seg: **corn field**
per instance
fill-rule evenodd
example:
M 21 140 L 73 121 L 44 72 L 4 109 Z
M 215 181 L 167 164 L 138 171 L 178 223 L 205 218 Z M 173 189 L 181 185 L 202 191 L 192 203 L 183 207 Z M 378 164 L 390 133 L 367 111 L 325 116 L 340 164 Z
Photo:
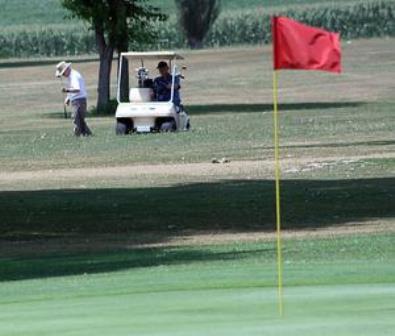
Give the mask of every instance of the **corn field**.
M 0 32 L 0 58 L 17 57 L 48 56 L 92 54 L 96 51 L 95 41 L 93 33 L 82 27 L 55 26 L 50 28 L 33 28 L 28 30 L 18 29 L 14 31 L 10 30 L 4 32 Z
M 282 12 L 277 15 L 285 15 L 310 25 L 325 28 L 332 31 L 339 31 L 344 39 L 369 38 L 374 37 L 395 36 L 395 1 L 385 1 L 384 0 L 346 6 L 332 6 Z M 82 25 L 69 25 L 54 26 L 49 28 L 32 27 L 29 31 L 25 28 L 12 30 L 0 31 L 0 57 L 5 58 L 13 57 L 68 56 L 91 54 L 96 52 L 95 40 L 92 32 Z M 256 11 L 224 12 L 214 25 L 206 38 L 204 45 L 208 47 L 227 46 L 231 45 L 271 43 L 270 16 L 261 14 Z M 136 46 L 141 49 L 186 48 L 186 41 L 179 30 L 176 17 L 171 17 L 167 22 L 158 24 L 158 42 L 153 45 L 144 45 Z

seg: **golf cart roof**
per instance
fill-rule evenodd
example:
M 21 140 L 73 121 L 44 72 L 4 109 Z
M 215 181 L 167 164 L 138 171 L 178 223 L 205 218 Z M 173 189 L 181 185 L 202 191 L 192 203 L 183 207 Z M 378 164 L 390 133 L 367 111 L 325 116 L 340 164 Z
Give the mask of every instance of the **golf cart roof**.
M 171 51 L 161 51 L 157 52 L 124 52 L 121 54 L 123 57 L 127 57 L 129 59 L 149 59 L 153 60 L 168 59 L 172 59 L 170 60 L 177 59 L 184 59 L 182 56 L 175 52 Z

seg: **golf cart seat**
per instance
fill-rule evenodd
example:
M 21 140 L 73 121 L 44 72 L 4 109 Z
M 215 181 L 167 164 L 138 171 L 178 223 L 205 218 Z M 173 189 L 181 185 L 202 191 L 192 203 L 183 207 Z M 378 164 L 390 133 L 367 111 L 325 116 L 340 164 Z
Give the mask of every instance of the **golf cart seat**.
M 129 94 L 129 99 L 131 103 L 136 103 L 151 102 L 152 100 L 153 94 L 153 90 L 150 88 L 131 88 Z

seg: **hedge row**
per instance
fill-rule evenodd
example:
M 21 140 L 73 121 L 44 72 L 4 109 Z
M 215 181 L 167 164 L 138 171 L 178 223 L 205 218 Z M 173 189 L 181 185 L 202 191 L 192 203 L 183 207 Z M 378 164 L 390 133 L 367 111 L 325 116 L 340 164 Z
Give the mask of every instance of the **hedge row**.
M 329 30 L 341 32 L 343 39 L 368 38 L 372 37 L 395 36 L 395 0 L 387 1 L 382 0 L 348 6 L 340 6 L 322 7 L 279 13 L 291 17 L 307 24 L 325 28 Z M 0 32 L 0 57 L 18 57 L 72 55 L 88 54 L 96 52 L 94 34 L 82 26 L 75 26 L 65 25 L 57 28 L 33 28 L 29 31 L 25 30 L 9 31 Z M 223 13 L 212 28 L 205 41 L 205 46 L 224 46 L 242 44 L 268 43 L 271 41 L 270 20 L 269 15 L 261 15 L 255 11 L 241 11 L 235 12 Z M 158 42 L 153 45 L 141 45 L 140 49 L 175 48 L 185 48 L 186 44 L 175 18 L 171 18 L 166 22 L 158 25 L 159 33 Z

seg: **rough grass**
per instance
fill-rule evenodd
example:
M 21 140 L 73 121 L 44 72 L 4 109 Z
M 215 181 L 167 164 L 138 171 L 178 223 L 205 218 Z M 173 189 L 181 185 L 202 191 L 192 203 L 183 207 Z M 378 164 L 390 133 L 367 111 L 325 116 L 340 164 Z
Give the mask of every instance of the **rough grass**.
M 52 121 L 47 129 L 17 130 L 3 130 L 0 135 L 3 141 L 3 146 L 0 152 L 2 158 L 1 165 L 6 170 L 21 170 L 32 169 L 98 166 L 146 163 L 169 163 L 208 162 L 214 157 L 228 157 L 234 160 L 246 159 L 253 160 L 270 157 L 272 149 L 271 113 L 262 114 L 263 105 L 258 109 L 262 111 L 248 112 L 249 104 L 234 111 L 225 107 L 223 112 L 213 112 L 197 114 L 192 113 L 194 131 L 190 133 L 178 134 L 163 134 L 151 136 L 139 135 L 128 137 L 115 137 L 113 121 L 110 117 L 103 120 L 88 120 L 96 133 L 92 139 L 76 139 L 70 136 L 70 123 L 61 119 Z M 391 132 L 392 108 L 390 104 L 375 105 L 365 104 L 358 104 L 354 107 L 346 105 L 337 108 L 328 103 L 319 108 L 308 109 L 304 104 L 296 105 L 300 111 L 295 111 L 283 104 L 282 142 L 284 146 L 294 146 L 285 151 L 296 153 L 307 149 L 304 144 L 295 147 L 294 143 L 302 143 L 308 137 L 310 143 L 315 142 L 317 147 L 312 147 L 310 151 L 331 151 L 330 142 L 335 146 L 341 136 L 343 144 L 356 138 L 368 142 L 372 140 L 367 138 L 366 127 L 375 133 L 378 139 L 385 139 Z M 343 146 L 339 143 L 337 155 L 351 150 L 348 146 Z M 358 147 L 371 148 L 367 142 Z M 353 117 L 357 112 L 360 117 L 354 121 Z M 372 113 L 373 107 L 377 113 Z M 306 130 L 300 131 L 305 126 Z M 322 143 L 321 149 L 318 143 Z
M 0 131 L 0 165 L 3 172 L 0 176 L 2 233 L 12 235 L 78 232 L 132 232 L 144 230 L 161 230 L 165 236 L 187 229 L 249 229 L 270 231 L 273 227 L 273 172 L 268 167 L 273 156 L 270 75 L 270 59 L 266 57 L 268 49 L 230 50 L 189 52 L 187 58 L 190 67 L 185 84 L 185 99 L 192 116 L 193 131 L 189 133 L 144 135 L 116 137 L 114 133 L 114 121 L 112 117 L 92 118 L 88 120 L 95 133 L 94 138 L 76 139 L 71 134 L 71 121 L 62 119 L 60 85 L 51 78 L 53 66 L 44 66 L 1 69 L 0 81 L 2 105 L 0 120 L 5 127 Z M 285 228 L 294 229 L 331 226 L 394 217 L 390 200 L 393 194 L 394 149 L 392 92 L 393 46 L 386 41 L 372 40 L 345 46 L 345 75 L 338 76 L 308 72 L 281 73 L 281 136 L 284 182 Z M 213 157 L 226 157 L 233 161 L 262 161 L 261 169 L 234 169 L 227 173 L 227 166 L 208 174 L 192 166 L 190 173 L 173 172 L 174 166 L 165 166 L 156 172 L 145 171 L 141 164 L 161 164 L 210 163 Z M 92 95 L 97 63 L 76 64 L 86 76 Z M 55 174 L 58 168 L 66 169 L 87 167 L 93 171 L 76 170 L 67 177 Z M 114 167 L 111 176 L 100 173 L 107 167 Z M 19 179 L 12 174 L 18 171 L 24 173 L 26 178 Z M 37 81 L 44 74 L 46 81 Z
M 60 92 L 60 83 L 53 78 L 53 66 L 43 66 L 0 69 L 0 97 L 2 104 L 0 122 L 5 125 L 0 132 L 0 137 L 3 145 L 0 149 L 1 166 L 4 171 L 153 163 L 210 162 L 212 158 L 225 156 L 233 160 L 253 160 L 272 157 L 271 81 L 269 48 L 261 49 L 229 49 L 224 57 L 224 51 L 218 50 L 186 53 L 186 63 L 189 67 L 183 93 L 185 103 L 192 116 L 193 131 L 189 133 L 123 137 L 115 137 L 114 132 L 114 121 L 112 117 L 92 118 L 88 120 L 96 135 L 89 140 L 71 138 L 71 121 L 62 119 L 62 96 Z M 324 156 L 342 158 L 359 153 L 365 154 L 391 151 L 393 147 L 392 106 L 392 70 L 394 66 L 393 43 L 372 39 L 345 46 L 345 74 L 340 76 L 321 73 L 303 72 L 285 72 L 280 75 L 281 125 L 281 137 L 285 156 Z M 90 96 L 90 104 L 94 104 L 97 62 L 75 64 L 86 77 Z

